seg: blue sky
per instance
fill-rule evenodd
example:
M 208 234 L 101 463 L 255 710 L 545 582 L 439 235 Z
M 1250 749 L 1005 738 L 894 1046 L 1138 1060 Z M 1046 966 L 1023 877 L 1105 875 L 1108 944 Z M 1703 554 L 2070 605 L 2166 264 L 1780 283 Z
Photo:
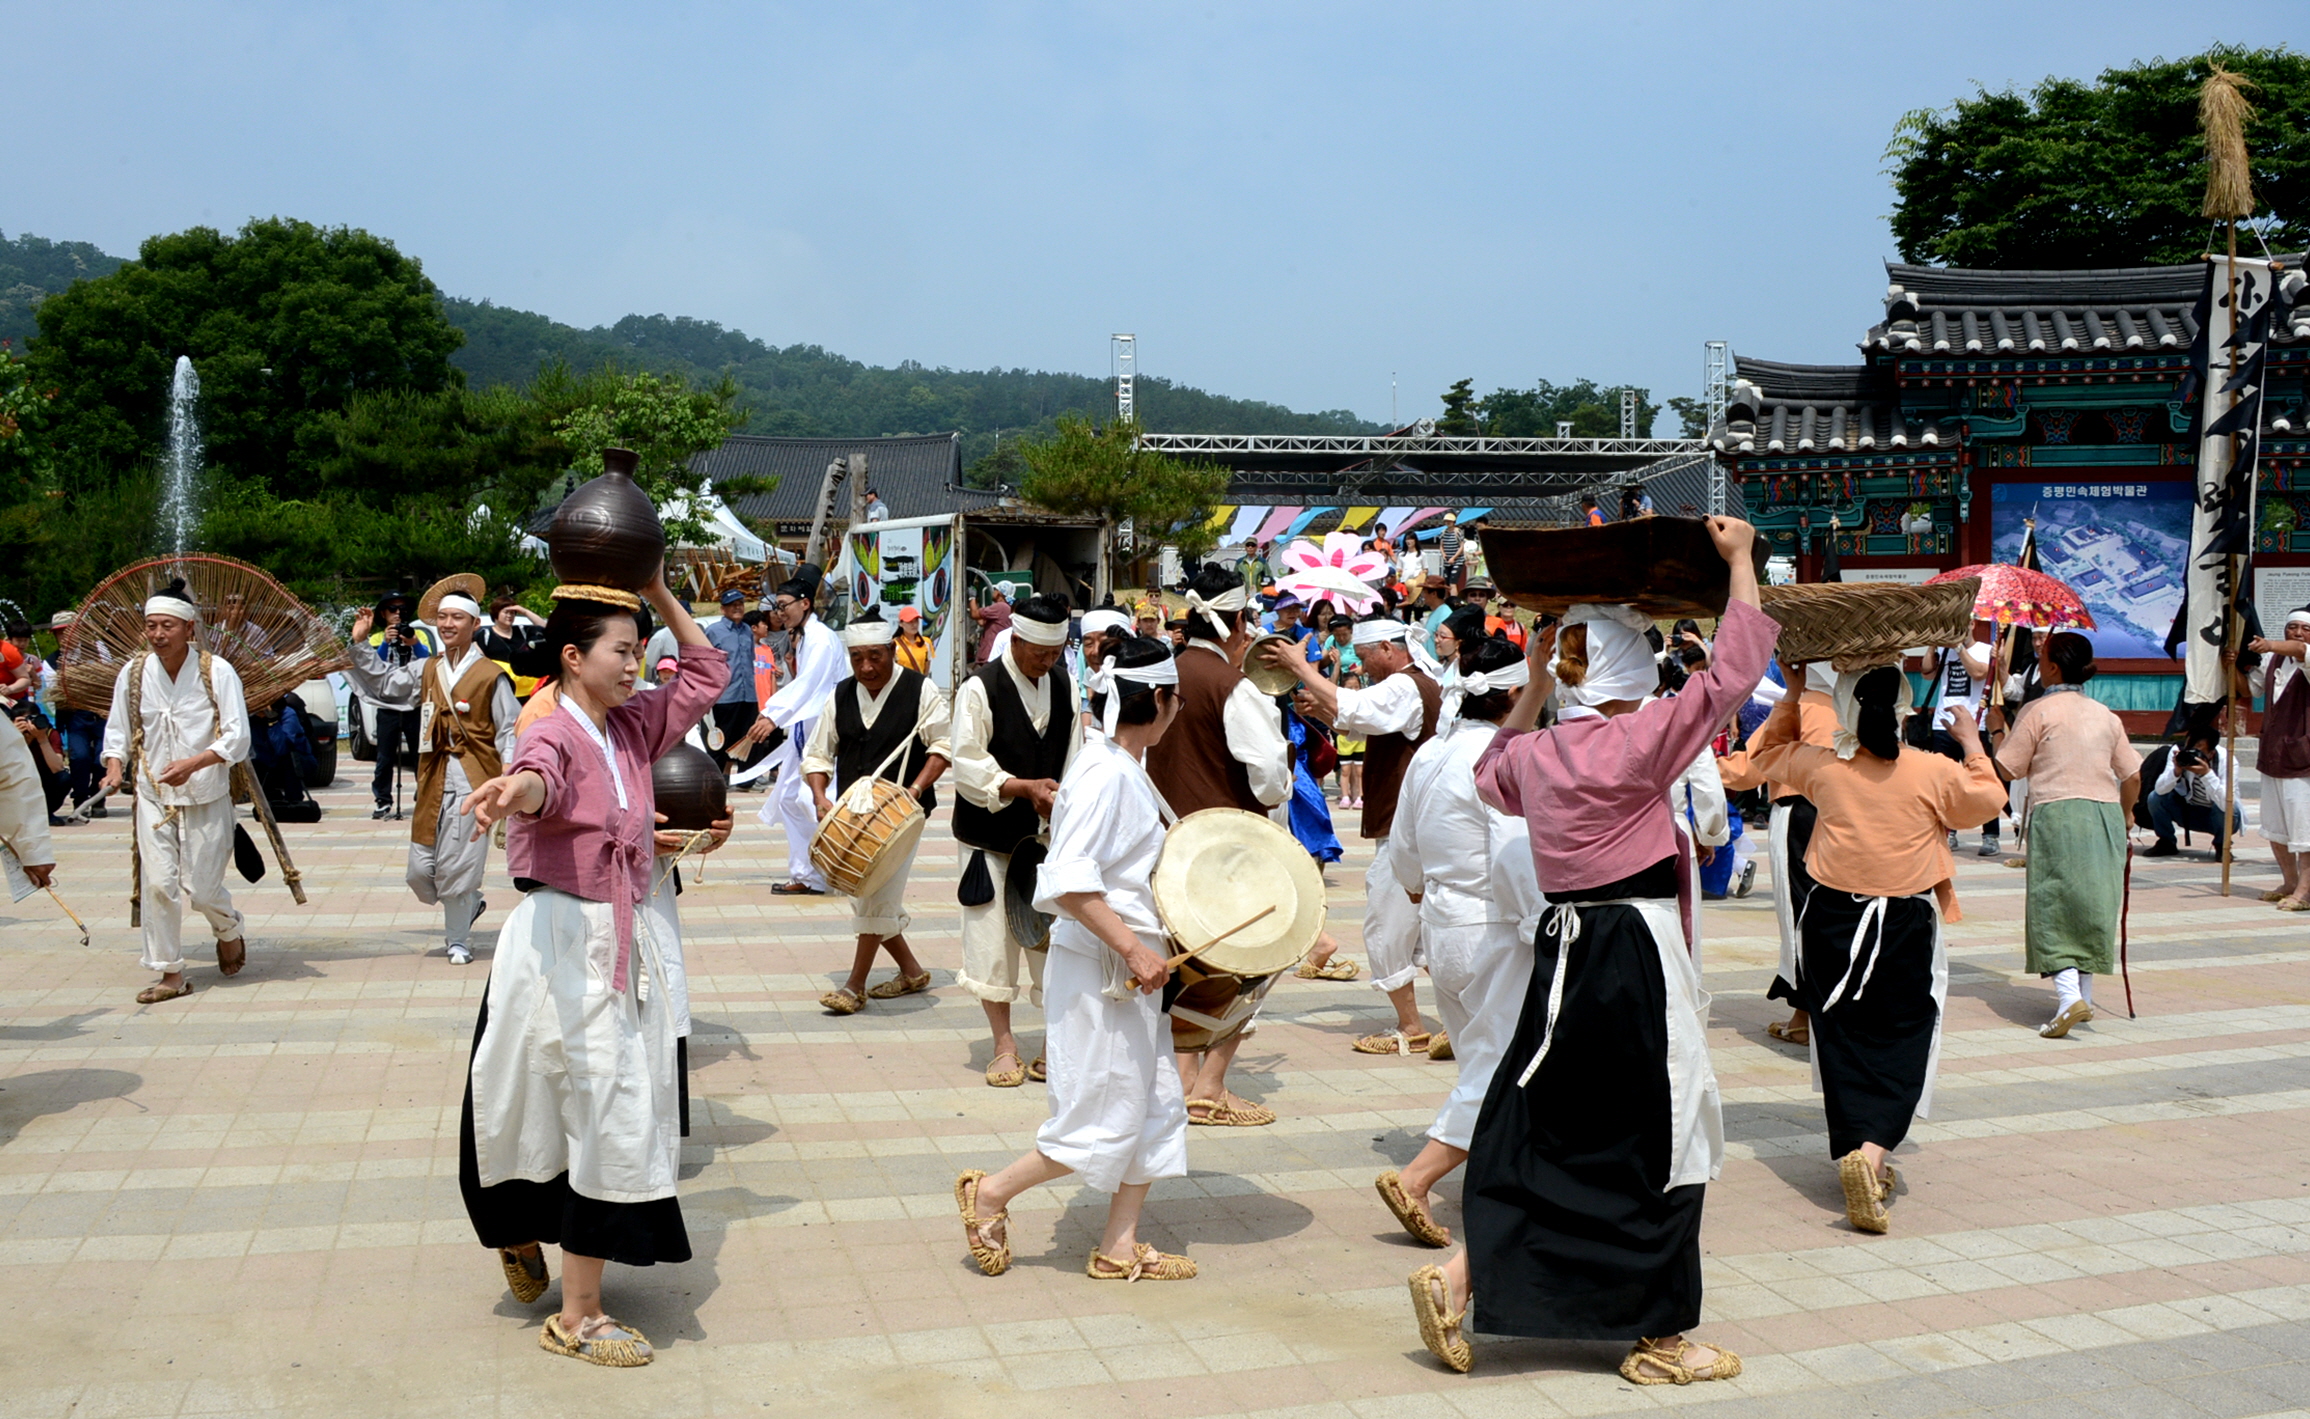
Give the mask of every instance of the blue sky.
M 1880 306 L 1890 193 L 1879 156 L 1899 115 L 1969 93 L 2235 41 L 2265 45 L 2299 34 L 2306 7 L 2296 3 L 1480 4 L 531 4 L 64 5 L 0 0 L 12 121 L 0 230 L 88 240 L 125 255 L 148 233 L 278 214 L 372 229 L 419 257 L 444 289 L 589 325 L 639 311 L 707 317 L 778 344 L 813 343 L 870 362 L 1107 370 L 1110 332 L 1137 333 L 1143 370 L 1230 394 L 1387 418 L 1393 376 L 1404 418 L 1430 413 L 1453 378 L 1490 388 L 1588 376 L 1695 394 L 1706 338 L 1764 358 L 1842 362 Z

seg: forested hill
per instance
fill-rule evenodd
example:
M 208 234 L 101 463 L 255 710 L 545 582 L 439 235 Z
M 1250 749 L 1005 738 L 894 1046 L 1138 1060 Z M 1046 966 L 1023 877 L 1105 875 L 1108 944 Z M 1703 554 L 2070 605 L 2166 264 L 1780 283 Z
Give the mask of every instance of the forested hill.
M 0 232 L 0 338 L 11 341 L 14 349 L 21 354 L 29 338 L 37 333 L 35 309 L 44 296 L 66 289 L 73 281 L 109 275 L 122 264 L 123 258 L 111 256 L 87 242 L 59 242 L 22 234 L 12 240 Z
M 857 436 L 961 430 L 966 462 L 991 449 L 1002 434 L 1045 429 L 1059 413 L 1072 411 L 1104 416 L 1112 412 L 1112 385 L 1106 378 L 1020 369 L 972 371 L 929 368 L 910 361 L 891 368 L 866 365 L 811 345 L 775 347 L 711 322 L 684 317 L 628 316 L 613 326 L 581 330 L 533 313 L 449 298 L 447 312 L 468 341 L 453 357 L 473 384 L 526 383 L 544 361 L 560 359 L 577 371 L 606 362 L 712 380 L 727 371 L 740 387 L 746 434 Z M 1232 433 L 1358 433 L 1384 430 L 1346 410 L 1302 414 L 1275 404 L 1222 396 L 1142 375 L 1135 388 L 1141 422 L 1153 431 Z

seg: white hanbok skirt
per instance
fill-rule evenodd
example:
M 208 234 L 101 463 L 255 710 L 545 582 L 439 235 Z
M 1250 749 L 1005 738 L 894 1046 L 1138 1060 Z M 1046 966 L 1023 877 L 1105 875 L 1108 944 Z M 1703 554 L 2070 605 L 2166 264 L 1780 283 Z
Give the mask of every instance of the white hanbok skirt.
M 1108 948 L 1092 940 L 1097 956 L 1058 938 L 1082 929 L 1062 919 L 1046 957 L 1043 980 L 1050 1117 L 1037 1134 L 1037 1151 L 1070 1169 L 1095 1191 L 1112 1193 L 1119 1187 L 1186 1175 L 1187 1118 L 1180 1078 L 1172 1055 L 1170 1022 L 1157 995 L 1138 993 L 1119 1001 L 1102 993 L 1113 975 Z

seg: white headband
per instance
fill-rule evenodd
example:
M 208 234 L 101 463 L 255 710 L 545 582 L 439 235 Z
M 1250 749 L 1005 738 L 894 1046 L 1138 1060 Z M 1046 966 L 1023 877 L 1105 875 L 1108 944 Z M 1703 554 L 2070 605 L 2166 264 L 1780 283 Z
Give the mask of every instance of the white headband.
M 169 616 L 189 622 L 198 622 L 197 610 L 190 601 L 162 594 L 148 598 L 144 606 L 144 614 Z
M 482 611 L 478 603 L 466 596 L 456 593 L 449 593 L 441 597 L 436 606 L 436 615 L 442 611 L 452 610 L 462 612 L 478 620 L 482 618 Z
M 1401 641 L 1407 638 L 1408 630 L 1404 623 L 1387 618 L 1358 620 L 1354 625 L 1351 640 L 1352 646 L 1361 647 L 1378 643 Z
M 1115 656 L 1107 656 L 1089 678 L 1088 688 L 1093 695 L 1105 695 L 1101 729 L 1111 741 L 1118 729 L 1120 706 L 1127 692 L 1125 685 L 1146 688 L 1178 685 L 1179 678 L 1176 660 L 1167 658 L 1154 664 L 1119 668 Z
M 1016 639 L 1034 645 L 1047 647 L 1064 645 L 1068 638 L 1068 622 L 1063 618 L 1056 622 L 1045 622 L 1021 615 L 1014 615 L 1010 627 Z
M 893 623 L 878 618 L 854 620 L 842 630 L 845 648 L 867 648 L 889 645 L 894 640 L 895 627 Z
M 2287 613 L 2283 625 L 2288 626 L 2299 624 L 2310 625 L 2310 607 L 2303 607 Z
M 1189 618 L 1200 616 L 1223 637 L 1231 633 L 1233 628 L 1213 613 L 1238 612 L 1247 607 L 1249 594 L 1247 588 L 1240 584 L 1207 600 L 1191 589 L 1185 593 Z
M 1519 658 L 1513 665 L 1489 671 L 1460 675 L 1458 686 L 1467 697 L 1481 697 L 1494 692 L 1522 688 L 1528 685 L 1530 680 L 1529 661 Z
M 1081 632 L 1085 638 L 1111 630 L 1126 630 L 1132 625 L 1131 620 L 1120 609 L 1100 608 L 1085 613 L 1081 619 Z

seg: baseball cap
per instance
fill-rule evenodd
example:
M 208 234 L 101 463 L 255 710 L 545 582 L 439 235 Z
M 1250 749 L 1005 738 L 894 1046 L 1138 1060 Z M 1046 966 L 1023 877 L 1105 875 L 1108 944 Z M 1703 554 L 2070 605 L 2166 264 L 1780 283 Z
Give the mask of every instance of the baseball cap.
M 719 603 L 725 606 L 743 604 L 746 598 L 743 592 L 735 587 L 722 592 L 719 598 Z
M 910 605 L 901 607 L 898 612 L 898 620 L 902 622 L 915 621 L 920 619 L 920 612 L 918 607 Z

